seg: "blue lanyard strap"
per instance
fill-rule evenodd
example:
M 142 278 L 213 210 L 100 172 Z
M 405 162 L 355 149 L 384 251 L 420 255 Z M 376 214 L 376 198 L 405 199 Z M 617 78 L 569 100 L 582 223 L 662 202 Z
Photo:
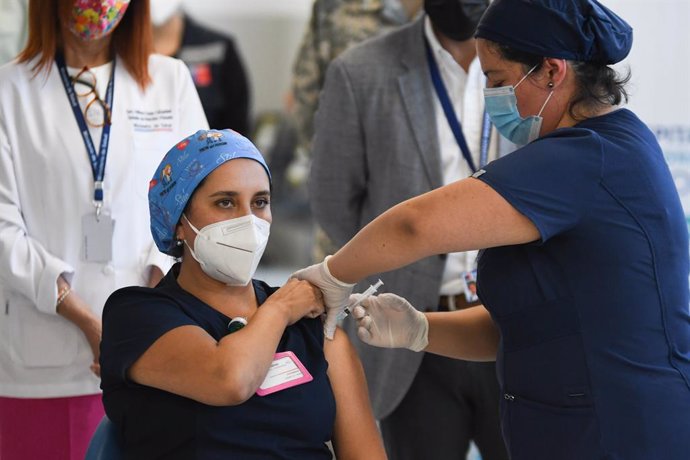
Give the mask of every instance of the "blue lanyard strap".
M 427 60 L 431 78 L 438 98 L 446 118 L 464 158 L 474 173 L 477 171 L 475 164 L 468 147 L 459 120 L 458 120 L 446 89 L 441 77 L 439 69 L 428 42 L 425 36 L 424 40 Z M 491 124 L 487 113 L 485 111 L 483 119 L 480 152 L 480 167 L 485 165 L 488 160 L 488 153 L 490 140 Z
M 491 127 L 492 126 L 489 114 L 485 110 L 484 112 L 482 126 L 481 142 L 480 147 L 480 168 L 485 166 L 488 162 L 488 152 L 490 143 Z
M 57 52 L 55 59 L 60 75 L 65 90 L 75 118 L 78 124 L 87 153 L 91 164 L 94 181 L 94 204 L 99 214 L 103 201 L 103 182 L 109 142 L 111 123 L 107 122 L 103 125 L 100 145 L 97 153 L 79 104 L 76 93 L 66 67 L 63 56 Z M 115 60 L 114 59 L 108 84 L 105 97 L 105 103 L 112 113 L 114 86 Z

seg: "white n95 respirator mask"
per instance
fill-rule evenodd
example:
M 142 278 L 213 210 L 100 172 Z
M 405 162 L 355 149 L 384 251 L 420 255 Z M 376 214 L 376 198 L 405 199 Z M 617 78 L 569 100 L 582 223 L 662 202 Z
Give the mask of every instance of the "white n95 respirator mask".
M 270 224 L 266 221 L 257 217 L 252 214 L 211 224 L 198 230 L 183 213 L 184 218 L 197 235 L 194 241 L 194 248 L 189 248 L 192 256 L 200 265 L 203 271 L 211 277 L 230 286 L 246 286 L 251 280 L 265 249 L 270 231 Z

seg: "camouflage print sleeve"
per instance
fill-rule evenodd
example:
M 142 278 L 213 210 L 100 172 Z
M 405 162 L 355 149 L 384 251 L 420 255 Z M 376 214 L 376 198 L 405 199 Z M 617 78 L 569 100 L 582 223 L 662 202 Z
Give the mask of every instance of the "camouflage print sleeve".
M 313 119 L 318 106 L 319 95 L 324 83 L 327 68 L 331 61 L 348 48 L 367 39 L 401 25 L 384 15 L 384 6 L 381 0 L 315 0 L 309 24 L 293 67 L 292 95 L 293 101 L 293 117 L 297 128 L 299 145 L 309 154 L 311 153 L 311 140 L 314 132 Z
M 293 67 L 292 92 L 293 103 L 292 114 L 297 129 L 299 145 L 303 147 L 310 153 L 310 145 L 313 134 L 313 117 L 317 107 L 319 95 L 325 75 L 325 66 L 322 61 L 323 46 L 328 44 L 327 23 L 330 15 L 340 0 L 315 0 L 310 20 L 302 41 Z

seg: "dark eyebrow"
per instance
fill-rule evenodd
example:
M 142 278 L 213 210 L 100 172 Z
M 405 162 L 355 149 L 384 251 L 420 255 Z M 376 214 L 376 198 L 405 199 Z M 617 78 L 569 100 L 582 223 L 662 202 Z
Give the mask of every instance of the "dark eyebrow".
M 225 191 L 221 190 L 213 193 L 208 197 L 235 197 L 239 195 L 239 192 L 233 191 Z M 269 190 L 263 190 L 254 194 L 254 196 L 270 196 L 270 193 L 271 194 Z
M 209 196 L 212 197 L 233 197 L 239 195 L 239 193 L 238 192 L 230 191 L 221 191 L 223 190 L 215 192 Z

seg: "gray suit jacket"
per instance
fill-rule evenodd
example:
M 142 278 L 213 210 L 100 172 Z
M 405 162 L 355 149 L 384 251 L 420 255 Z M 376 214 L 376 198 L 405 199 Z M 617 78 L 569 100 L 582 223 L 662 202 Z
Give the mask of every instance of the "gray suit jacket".
M 337 246 L 341 246 L 354 236 L 362 227 L 395 204 L 443 185 L 438 139 L 433 100 L 436 96 L 428 71 L 423 38 L 423 18 L 383 36 L 366 41 L 344 53 L 330 64 L 315 120 L 315 134 L 313 142 L 313 159 L 309 184 L 310 201 L 315 219 Z M 384 418 L 394 410 L 407 392 L 422 360 L 423 354 L 400 349 L 392 350 L 368 346 L 356 338 L 354 322 L 348 318 L 343 325 L 357 348 L 364 366 L 375 416 L 379 419 Z M 418 309 L 436 309 L 445 259 L 443 255 L 427 258 L 398 270 L 379 275 L 384 284 L 378 292 L 393 292 L 409 300 Z M 361 283 L 356 292 L 362 291 L 379 277 L 374 277 Z

